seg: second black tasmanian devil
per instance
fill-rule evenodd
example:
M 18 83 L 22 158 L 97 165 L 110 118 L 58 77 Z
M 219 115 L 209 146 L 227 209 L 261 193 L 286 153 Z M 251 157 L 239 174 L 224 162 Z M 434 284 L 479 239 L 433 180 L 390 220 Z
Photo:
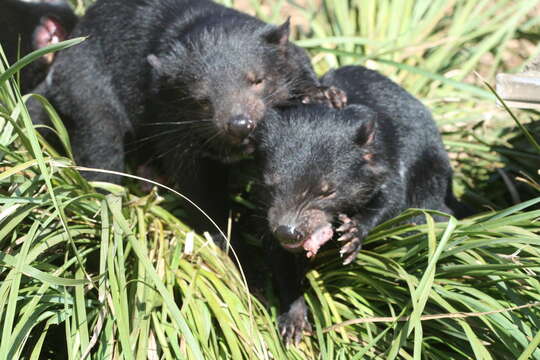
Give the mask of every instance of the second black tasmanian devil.
M 89 36 L 88 40 L 79 46 L 67 49 L 60 53 L 51 71 L 51 83 L 41 83 L 37 90 L 46 95 L 61 114 L 70 132 L 76 160 L 82 165 L 113 170 L 123 170 L 127 138 L 136 138 L 136 145 L 143 145 L 144 161 L 158 164 L 161 174 L 179 183 L 180 190 L 192 198 L 220 222 L 224 221 L 223 201 L 226 197 L 227 169 L 223 166 L 253 152 L 252 133 L 268 108 L 299 102 L 324 102 L 339 106 L 344 102 L 343 94 L 335 89 L 321 87 L 305 51 L 289 42 L 289 21 L 277 26 L 267 24 L 251 16 L 206 0 L 98 0 L 87 12 L 73 32 L 73 36 Z M 44 122 L 42 110 L 34 106 L 32 112 L 38 122 Z M 113 175 L 92 176 L 101 180 L 118 181 Z
M 429 111 L 423 104 L 385 76 L 362 67 L 349 66 L 330 72 L 323 77 L 322 83 L 327 86 L 335 86 L 345 91 L 350 105 L 341 110 L 316 105 L 294 107 L 272 115 L 276 118 L 264 122 L 260 129 L 260 154 L 266 199 L 268 224 L 274 239 L 269 247 L 273 276 L 279 289 L 282 314 L 279 319 L 279 329 L 287 342 L 298 342 L 303 331 L 310 328 L 301 285 L 307 265 L 307 258 L 314 256 L 322 245 L 334 238 L 342 244 L 340 251 L 344 264 L 352 263 L 361 247 L 362 241 L 373 227 L 411 207 L 432 209 L 451 213 L 449 206 L 456 202 L 452 192 L 452 170 L 438 130 Z

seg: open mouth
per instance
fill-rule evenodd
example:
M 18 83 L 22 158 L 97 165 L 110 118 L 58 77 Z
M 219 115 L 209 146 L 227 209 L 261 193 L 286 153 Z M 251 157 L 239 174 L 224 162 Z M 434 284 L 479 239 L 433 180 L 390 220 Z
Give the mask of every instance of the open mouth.
M 245 139 L 244 139 L 240 147 L 242 152 L 247 155 L 253 154 L 255 150 L 255 147 L 253 143 L 253 139 L 249 137 Z
M 239 139 L 234 138 L 229 138 L 229 144 L 230 150 L 236 154 L 238 156 L 244 156 L 253 154 L 255 151 L 255 146 L 252 137 L 245 137 L 247 138 Z
M 302 249 L 306 251 L 307 258 L 311 258 L 315 256 L 321 247 L 326 243 L 332 239 L 334 232 L 331 224 L 326 224 L 319 227 L 303 240 L 295 243 L 290 244 L 282 244 L 282 246 L 288 250 L 292 250 L 293 251 Z
M 282 246 L 286 248 L 287 249 L 293 250 L 301 248 L 303 245 L 307 240 L 307 239 L 300 241 L 296 243 L 290 244 L 286 244 L 282 243 Z
M 230 142 L 221 143 L 220 145 L 213 148 L 203 150 L 202 154 L 206 157 L 227 164 L 237 162 L 244 159 L 248 159 L 252 156 L 255 151 L 255 147 L 251 141 L 246 139 L 241 143 L 237 144 L 233 144 Z M 223 147 L 226 147 L 224 152 Z

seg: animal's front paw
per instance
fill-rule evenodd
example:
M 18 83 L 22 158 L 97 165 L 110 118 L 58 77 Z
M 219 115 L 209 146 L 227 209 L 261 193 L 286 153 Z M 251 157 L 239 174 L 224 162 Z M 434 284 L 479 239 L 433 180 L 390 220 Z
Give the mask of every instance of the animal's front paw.
M 347 97 L 346 93 L 342 90 L 333 86 L 328 87 L 318 87 L 315 94 L 305 96 L 301 99 L 304 104 L 313 103 L 318 103 L 325 104 L 331 107 L 339 109 L 345 107 L 347 103 Z
M 307 315 L 307 306 L 303 298 L 299 298 L 291 306 L 288 312 L 281 314 L 278 318 L 278 329 L 284 341 L 287 346 L 293 342 L 295 346 L 299 344 L 304 331 L 311 332 L 312 328 Z
M 343 223 L 336 231 L 342 234 L 337 241 L 346 242 L 340 249 L 340 255 L 344 258 L 343 265 L 347 265 L 354 261 L 358 253 L 361 249 L 362 245 L 362 241 L 366 234 L 361 228 L 356 220 L 350 218 L 344 214 L 339 214 L 339 220 Z
M 347 97 L 346 93 L 342 90 L 336 87 L 332 86 L 325 88 L 322 90 L 326 98 L 329 102 L 331 106 L 335 108 L 340 109 L 346 106 L 347 104 Z

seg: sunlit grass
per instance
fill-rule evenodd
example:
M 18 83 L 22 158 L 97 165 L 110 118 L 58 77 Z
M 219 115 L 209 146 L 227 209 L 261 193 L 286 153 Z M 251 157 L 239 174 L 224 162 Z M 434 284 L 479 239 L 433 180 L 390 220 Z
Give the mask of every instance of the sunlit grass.
M 495 57 L 483 74 L 489 79 L 500 67 L 507 42 L 515 37 L 534 1 L 401 1 L 364 1 L 359 5 L 327 0 L 320 12 L 309 2 L 300 12 L 310 20 L 312 34 L 303 34 L 299 43 L 309 47 L 319 73 L 339 64 L 358 63 L 379 69 L 422 99 L 432 109 L 445 134 L 458 176 L 458 190 L 484 206 L 485 214 L 458 222 L 450 217 L 446 223 L 435 223 L 426 212 L 427 225 L 398 225 L 419 212 L 414 209 L 372 231 L 355 264 L 343 267 L 334 251 L 322 252 L 307 277 L 310 286 L 306 295 L 315 329 L 298 348 L 284 348 L 277 333 L 275 297 L 268 288 L 263 299 L 250 295 L 234 262 L 210 241 L 195 234 L 162 206 L 166 190 L 158 189 L 145 196 L 136 196 L 124 187 L 87 183 L 68 157 L 61 157 L 38 137 L 14 82 L 5 82 L 26 60 L 8 70 L 0 68 L 0 309 L 0 359 L 34 358 L 219 359 L 540 359 L 540 285 L 537 274 L 540 268 L 539 154 L 509 114 L 495 108 L 494 96 L 482 83 L 469 77 L 488 51 Z M 276 23 L 280 21 L 279 9 L 286 2 L 275 2 L 274 8 L 262 6 L 256 11 Z M 518 113 L 515 118 L 534 135 L 533 113 Z M 71 146 L 59 118 L 53 124 L 64 148 Z M 519 189 L 519 202 L 508 195 L 510 186 Z M 513 179 L 517 173 L 524 179 L 519 183 Z M 508 186 L 500 172 L 512 180 Z

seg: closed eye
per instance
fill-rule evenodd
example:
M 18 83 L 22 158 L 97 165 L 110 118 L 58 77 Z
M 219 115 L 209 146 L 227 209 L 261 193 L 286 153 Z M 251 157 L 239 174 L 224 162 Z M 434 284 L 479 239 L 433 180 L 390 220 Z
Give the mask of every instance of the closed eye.
M 336 196 L 336 192 L 335 189 L 332 189 L 328 187 L 324 187 L 324 188 L 320 190 L 318 197 L 322 200 L 331 199 L 335 197 Z
M 250 85 L 257 88 L 261 88 L 263 85 L 265 81 L 265 79 L 263 76 L 259 76 L 252 73 L 248 73 L 250 74 L 247 74 L 247 80 Z
M 318 189 L 319 194 L 319 198 L 324 199 L 330 199 L 334 197 L 336 193 L 336 189 L 332 184 L 325 180 L 323 180 L 320 185 Z

